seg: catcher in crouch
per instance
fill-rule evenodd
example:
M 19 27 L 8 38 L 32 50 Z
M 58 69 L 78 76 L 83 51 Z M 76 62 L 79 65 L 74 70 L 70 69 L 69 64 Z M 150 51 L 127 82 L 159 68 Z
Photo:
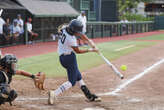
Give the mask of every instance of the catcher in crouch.
M 12 80 L 12 76 L 17 75 L 22 75 L 33 79 L 35 83 L 35 86 L 40 89 L 43 89 L 43 86 L 42 86 L 44 82 L 42 82 L 45 80 L 43 79 L 42 78 L 43 81 L 39 81 L 41 80 L 40 76 L 41 77 L 43 77 L 41 74 L 42 73 L 39 73 L 35 75 L 32 74 L 24 71 L 22 70 L 16 70 L 16 68 L 17 64 L 16 66 L 18 60 L 17 59 L 14 55 L 10 54 L 8 54 L 6 55 L 0 59 L 0 105 L 6 103 L 4 102 L 9 102 L 11 106 L 12 104 L 11 102 L 15 100 L 17 96 L 18 96 L 16 91 L 10 88 L 10 84 Z M 41 82 L 41 87 L 40 85 Z M 45 75 L 44 77 L 45 78 Z

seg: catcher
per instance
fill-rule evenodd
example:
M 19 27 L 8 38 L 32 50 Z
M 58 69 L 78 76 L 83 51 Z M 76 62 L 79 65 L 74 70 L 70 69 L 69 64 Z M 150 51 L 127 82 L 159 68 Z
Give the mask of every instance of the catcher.
M 16 70 L 17 65 L 17 61 L 18 61 L 16 57 L 15 56 L 11 54 L 8 54 L 6 55 L 0 59 L 0 105 L 6 103 L 4 102 L 9 102 L 10 105 L 12 105 L 12 101 L 14 101 L 18 95 L 16 91 L 10 88 L 10 84 L 12 80 L 12 76 L 17 75 L 22 75 L 33 79 L 35 86 L 39 89 L 43 90 L 44 88 L 43 89 L 43 85 L 45 78 L 45 74 L 40 72 L 35 75 L 32 74 L 24 71 L 22 70 Z

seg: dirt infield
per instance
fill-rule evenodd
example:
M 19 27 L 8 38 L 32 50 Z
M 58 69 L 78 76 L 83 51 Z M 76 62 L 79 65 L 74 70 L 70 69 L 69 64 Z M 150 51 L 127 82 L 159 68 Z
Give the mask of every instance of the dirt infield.
M 116 76 L 113 73 L 109 67 L 105 64 L 91 69 L 84 72 L 84 79 L 87 84 L 91 90 L 102 97 L 102 102 L 88 102 L 85 98 L 82 93 L 77 86 L 63 94 L 56 102 L 52 107 L 47 104 L 47 91 L 50 89 L 55 89 L 62 83 L 68 79 L 64 78 L 50 78 L 46 79 L 46 91 L 40 91 L 34 88 L 33 82 L 29 79 L 24 79 L 18 80 L 14 79 L 12 83 L 12 87 L 16 89 L 19 93 L 19 97 L 14 102 L 14 106 L 11 107 L 7 104 L 1 106 L 0 110 L 60 110 L 164 110 L 164 88 L 163 84 L 164 82 L 163 78 L 164 74 L 163 75 L 164 70 L 163 65 L 164 67 L 163 61 L 161 61 L 164 57 L 164 45 L 162 42 L 154 41 L 159 43 L 151 47 L 145 48 L 141 50 L 131 54 L 122 57 L 112 62 L 118 67 L 123 64 L 125 64 L 128 66 L 128 70 L 122 73 L 125 75 L 125 79 L 121 80 Z M 30 57 L 28 56 L 42 54 L 44 52 L 33 53 L 32 48 L 27 53 L 31 52 L 31 55 L 29 53 L 26 57 Z M 143 37 L 143 34 L 151 35 L 157 32 L 153 32 L 151 33 L 147 33 L 137 34 L 136 37 Z M 110 39 L 110 41 L 122 39 L 122 37 L 118 37 L 116 38 Z M 3 53 L 11 51 L 11 49 L 7 50 L 6 48 L 1 51 L 5 52 Z M 131 37 L 133 35 L 126 37 L 123 39 L 135 38 L 135 36 Z M 135 79 L 137 74 L 138 75 L 142 74 L 144 75 L 139 77 L 141 78 Z M 108 38 L 103 40 L 108 42 Z M 19 55 L 19 58 L 23 58 L 23 56 Z M 50 48 L 49 52 L 53 51 Z M 53 42 L 51 42 L 52 44 L 53 47 Z

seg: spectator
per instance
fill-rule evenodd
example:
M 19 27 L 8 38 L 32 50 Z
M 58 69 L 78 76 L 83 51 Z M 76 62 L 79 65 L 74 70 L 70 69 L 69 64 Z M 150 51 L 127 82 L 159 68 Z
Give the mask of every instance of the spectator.
M 23 34 L 24 32 L 24 23 L 21 17 L 21 14 L 18 14 L 17 17 L 17 23 L 20 28 L 20 34 Z
M 127 30 L 127 24 L 126 23 L 130 22 L 125 18 L 123 18 L 120 22 L 120 23 L 124 23 L 122 25 L 123 30 L 123 34 L 125 34 Z
M 38 37 L 38 34 L 32 31 L 32 26 L 31 21 L 32 23 L 32 18 L 29 18 L 27 24 L 27 29 L 29 40 L 29 44 L 33 43 L 33 40 Z
M 5 22 L 1 16 L 3 11 L 1 8 L 0 13 L 0 41 L 1 39 L 4 45 L 5 39 L 5 38 L 3 34 L 3 26 L 5 23 Z
M 13 22 L 13 24 L 11 28 L 12 32 L 11 30 L 12 35 L 11 40 L 11 44 L 13 41 L 17 41 L 17 37 L 19 40 L 20 34 L 20 30 L 21 30 L 17 23 L 17 22 L 16 18 Z
M 21 17 L 21 14 L 18 14 L 17 17 L 17 23 L 20 28 L 20 32 L 19 43 L 23 42 L 24 40 L 24 36 L 23 38 L 24 34 L 24 23 Z
M 81 21 L 83 25 L 83 28 L 82 31 L 84 35 L 86 32 L 86 25 L 87 21 L 85 13 L 85 11 L 82 11 L 80 15 L 78 16 L 77 20 Z
M 10 37 L 11 39 L 11 35 L 10 32 L 11 34 L 11 29 L 10 20 L 8 17 L 6 20 L 6 22 L 3 26 L 3 34 L 6 41 L 9 41 Z
M 85 11 L 80 12 L 82 13 L 77 17 L 77 20 L 81 21 L 83 25 L 82 33 L 85 34 L 86 32 L 86 25 L 87 21 Z M 77 38 L 79 46 L 80 44 L 81 46 L 80 39 L 81 38 Z M 84 40 L 83 42 L 85 43 Z

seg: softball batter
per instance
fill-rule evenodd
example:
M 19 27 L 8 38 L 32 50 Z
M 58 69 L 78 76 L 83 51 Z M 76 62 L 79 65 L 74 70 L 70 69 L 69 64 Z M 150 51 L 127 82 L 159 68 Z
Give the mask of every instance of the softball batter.
M 67 70 L 68 81 L 62 84 L 59 88 L 54 91 L 53 90 L 49 91 L 48 103 L 50 104 L 54 104 L 54 100 L 58 95 L 72 87 L 77 83 L 79 84 L 80 88 L 86 97 L 89 101 L 101 101 L 101 98 L 90 92 L 83 80 L 80 72 L 78 68 L 78 66 L 75 53 L 80 54 L 90 52 L 98 52 L 98 49 L 95 48 L 95 44 L 90 40 L 89 40 L 87 36 L 82 34 L 82 30 L 83 26 L 81 22 L 75 19 L 71 21 L 68 26 L 63 26 L 63 27 L 60 31 L 61 36 L 59 40 L 58 41 L 58 51 L 60 58 L 59 57 L 61 65 Z M 78 48 L 76 37 L 76 36 L 80 36 L 81 38 L 82 39 L 88 42 L 88 44 L 93 48 L 84 50 Z

